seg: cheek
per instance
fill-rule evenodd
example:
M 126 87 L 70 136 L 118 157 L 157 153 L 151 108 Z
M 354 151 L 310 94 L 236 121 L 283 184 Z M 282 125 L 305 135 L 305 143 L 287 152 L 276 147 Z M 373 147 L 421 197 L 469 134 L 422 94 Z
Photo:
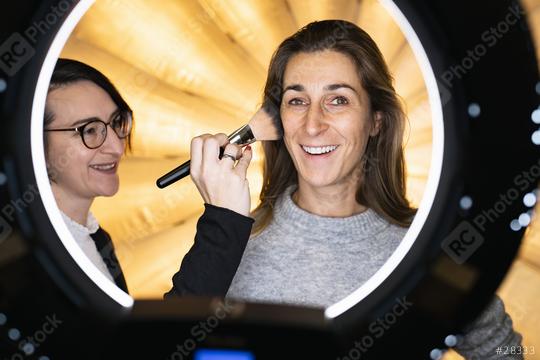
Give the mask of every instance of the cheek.
M 293 139 L 293 138 L 295 131 L 294 122 L 290 120 L 292 119 L 288 116 L 282 112 L 281 119 L 282 119 L 283 135 L 283 140 L 286 148 L 293 161 L 294 162 Z
M 46 159 L 49 166 L 55 169 L 55 171 L 61 173 L 63 170 L 71 165 L 71 158 L 69 148 L 62 147 L 62 143 L 58 141 L 54 139 L 49 139 L 47 149 Z
M 337 120 L 335 123 L 339 130 L 342 134 L 347 134 L 349 137 L 352 136 L 359 142 L 363 142 L 369 135 L 370 125 L 368 116 L 363 114 L 362 115 L 356 114 L 350 114 L 350 116 L 347 116 L 346 121 L 341 122 Z
M 57 144 L 59 143 L 50 143 L 49 145 L 47 162 L 53 171 L 56 178 L 62 177 L 61 178 L 77 181 L 79 181 L 84 173 L 87 169 L 89 162 L 93 156 L 92 152 L 86 149 L 81 149 L 81 145 L 68 142 L 67 147 L 65 143 Z
M 281 113 L 281 117 L 284 134 L 284 137 L 287 138 L 293 136 L 301 125 L 301 120 L 298 114 L 294 114 L 288 111 L 282 111 Z
M 283 125 L 283 138 L 285 145 L 287 148 L 290 154 L 292 154 L 292 150 L 291 147 L 292 145 L 295 132 L 295 128 L 290 121 L 286 121 L 284 119 L 282 123 Z

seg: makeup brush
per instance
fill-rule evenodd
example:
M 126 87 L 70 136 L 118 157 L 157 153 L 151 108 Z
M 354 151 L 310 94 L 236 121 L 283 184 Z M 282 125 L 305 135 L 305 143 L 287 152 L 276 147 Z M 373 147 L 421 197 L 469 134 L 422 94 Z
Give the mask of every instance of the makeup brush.
M 244 146 L 252 143 L 256 141 L 264 140 L 269 141 L 282 139 L 282 128 L 277 119 L 277 116 L 271 116 L 272 111 L 266 110 L 262 106 L 254 115 L 247 124 L 238 129 L 228 136 L 229 143 Z M 190 162 L 189 160 L 161 177 L 156 181 L 156 185 L 160 188 L 164 188 L 183 178 L 189 174 L 190 170 Z M 219 157 L 221 159 L 225 147 L 221 147 Z

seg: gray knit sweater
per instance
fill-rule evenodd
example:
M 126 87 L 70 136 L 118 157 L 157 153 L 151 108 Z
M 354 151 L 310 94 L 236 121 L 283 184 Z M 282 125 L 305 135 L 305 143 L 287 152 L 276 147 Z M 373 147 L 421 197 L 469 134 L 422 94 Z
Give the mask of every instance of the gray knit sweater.
M 312 214 L 298 207 L 290 197 L 296 186 L 290 186 L 276 202 L 273 220 L 263 232 L 250 238 L 238 269 L 226 297 L 256 302 L 291 304 L 320 307 L 326 307 L 346 297 L 368 280 L 385 262 L 396 248 L 406 233 L 407 229 L 390 224 L 371 209 L 359 214 L 344 218 L 324 217 Z M 497 346 L 519 346 L 522 338 L 512 330 L 512 321 L 505 312 L 502 302 L 497 296 L 483 313 L 468 329 L 457 349 L 464 357 L 496 358 L 495 350 Z
M 308 306 L 325 307 L 344 298 L 358 288 L 380 268 L 402 240 L 407 230 L 390 224 L 370 209 L 360 214 L 344 218 L 335 218 L 313 215 L 298 207 L 291 199 L 291 194 L 295 187 L 289 187 L 285 193 L 276 201 L 273 220 L 263 232 L 249 240 L 241 262 L 227 294 L 231 297 L 254 301 L 265 302 L 296 304 Z

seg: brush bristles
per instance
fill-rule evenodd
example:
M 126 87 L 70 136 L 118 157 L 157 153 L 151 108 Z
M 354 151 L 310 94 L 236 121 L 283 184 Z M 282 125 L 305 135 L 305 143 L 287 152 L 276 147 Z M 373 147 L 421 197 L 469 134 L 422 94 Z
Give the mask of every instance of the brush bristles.
M 262 108 L 261 107 L 254 115 L 249 122 L 249 125 L 257 141 L 269 141 L 278 140 L 282 138 L 282 128 L 277 117 L 273 117 L 268 114 L 269 113 Z

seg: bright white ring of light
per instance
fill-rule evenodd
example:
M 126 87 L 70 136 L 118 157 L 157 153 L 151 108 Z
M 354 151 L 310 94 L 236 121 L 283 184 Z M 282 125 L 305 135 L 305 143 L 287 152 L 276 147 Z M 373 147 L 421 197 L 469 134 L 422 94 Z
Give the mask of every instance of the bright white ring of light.
M 105 276 L 87 257 L 75 241 L 63 220 L 55 200 L 49 181 L 46 168 L 43 139 L 43 123 L 45 104 L 49 83 L 57 60 L 67 40 L 75 27 L 82 17 L 94 2 L 94 0 L 81 0 L 67 17 L 57 33 L 45 58 L 38 79 L 33 100 L 31 124 L 31 146 L 32 160 L 38 188 L 49 218 L 59 237 L 66 249 L 77 264 L 92 281 L 104 292 L 121 305 L 128 308 L 133 307 L 134 299 L 118 287 Z
M 95 0 L 81 0 L 68 16 L 55 37 L 43 64 L 38 80 L 34 96 L 32 111 L 31 137 L 33 165 L 39 191 L 50 220 L 66 249 L 79 266 L 92 281 L 109 296 L 125 307 L 132 307 L 134 299 L 119 288 L 97 269 L 93 263 L 89 260 L 77 244 L 69 231 L 62 218 L 50 186 L 46 170 L 43 142 L 43 117 L 48 86 L 56 62 L 69 36 L 79 21 Z M 424 49 L 417 35 L 403 13 L 392 0 L 379 0 L 401 28 L 419 63 L 427 87 L 433 123 L 432 159 L 425 191 L 417 213 L 406 235 L 394 252 L 381 268 L 365 283 L 351 294 L 340 301 L 328 307 L 325 311 L 325 318 L 330 319 L 335 318 L 351 308 L 363 299 L 384 281 L 400 263 L 410 249 L 423 226 L 433 204 L 441 173 L 444 144 L 444 134 L 442 106 L 434 73 Z

